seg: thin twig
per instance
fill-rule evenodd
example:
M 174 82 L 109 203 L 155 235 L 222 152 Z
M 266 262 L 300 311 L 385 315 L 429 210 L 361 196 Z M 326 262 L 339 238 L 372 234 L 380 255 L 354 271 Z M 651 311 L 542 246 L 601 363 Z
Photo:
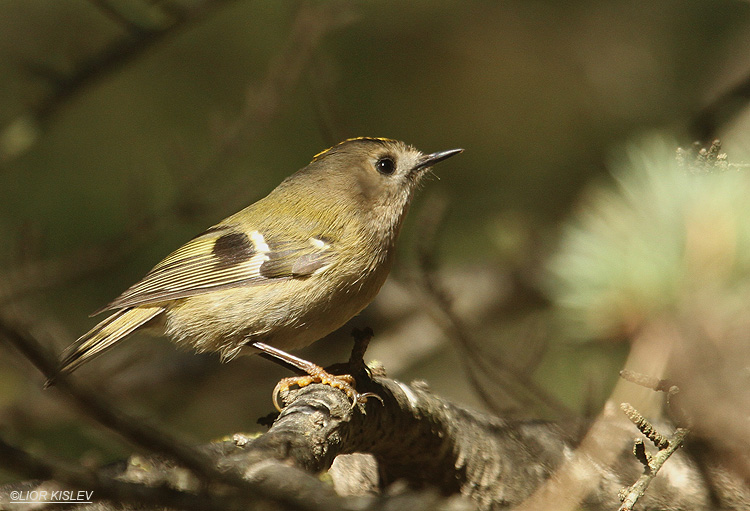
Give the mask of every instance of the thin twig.
M 636 503 L 645 493 L 650 483 L 666 461 L 681 445 L 689 432 L 688 428 L 678 427 L 672 436 L 668 437 L 657 430 L 651 422 L 629 403 L 623 403 L 619 406 L 625 414 L 644 436 L 652 442 L 659 450 L 654 456 L 646 451 L 642 439 L 635 442 L 633 453 L 643 466 L 643 473 L 634 484 L 620 493 L 621 505 L 618 511 L 631 511 Z M 669 380 L 658 378 L 629 370 L 624 370 L 619 373 L 623 379 L 658 392 L 665 392 L 669 398 L 679 394 L 679 387 Z
M 620 408 L 646 438 L 647 438 L 659 449 L 663 449 L 668 446 L 669 441 L 665 436 L 658 432 L 654 426 L 641 414 L 633 406 L 628 403 L 622 403 Z
M 668 411 L 671 412 L 670 417 L 677 425 L 687 427 L 691 425 L 688 417 L 684 411 L 676 402 L 676 398 L 680 392 L 679 386 L 671 380 L 658 378 L 633 371 L 625 369 L 620 371 L 620 376 L 625 380 L 638 385 L 658 392 L 662 392 L 666 393 L 666 402 Z
M 665 379 L 661 379 L 630 370 L 625 369 L 620 371 L 620 376 L 627 381 L 658 392 L 672 392 L 676 386 L 675 383 L 670 380 Z
M 677 428 L 675 432 L 668 441 L 667 446 L 659 450 L 655 455 L 651 455 L 649 461 L 642 474 L 636 482 L 621 494 L 622 504 L 618 511 L 632 511 L 636 503 L 645 493 L 651 482 L 663 465 L 675 451 L 681 447 L 685 438 L 690 431 L 686 428 Z

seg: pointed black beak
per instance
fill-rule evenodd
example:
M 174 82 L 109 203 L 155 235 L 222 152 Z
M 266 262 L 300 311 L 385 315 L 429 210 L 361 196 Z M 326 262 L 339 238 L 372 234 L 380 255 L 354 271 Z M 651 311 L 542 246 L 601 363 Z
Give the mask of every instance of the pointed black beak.
M 457 154 L 461 153 L 465 149 L 452 149 L 429 154 L 424 156 L 420 162 L 414 167 L 413 171 L 416 171 L 428 168 L 439 162 L 440 162 Z

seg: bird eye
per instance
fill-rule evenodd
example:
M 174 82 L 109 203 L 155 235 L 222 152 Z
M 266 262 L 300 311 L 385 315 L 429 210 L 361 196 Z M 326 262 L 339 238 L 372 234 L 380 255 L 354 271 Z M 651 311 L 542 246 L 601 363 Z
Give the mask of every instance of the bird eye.
M 393 159 L 389 157 L 384 157 L 379 159 L 376 163 L 376 168 L 381 174 L 388 175 L 392 174 L 395 171 L 396 167 L 395 163 Z

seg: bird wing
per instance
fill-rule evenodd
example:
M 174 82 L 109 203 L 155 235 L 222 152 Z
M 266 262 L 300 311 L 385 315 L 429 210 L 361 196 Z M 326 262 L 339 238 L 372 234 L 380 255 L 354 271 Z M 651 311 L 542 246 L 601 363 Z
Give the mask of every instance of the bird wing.
M 151 270 L 144 278 L 132 286 L 107 306 L 99 311 L 151 304 L 182 298 L 230 287 L 256 285 L 283 279 L 304 278 L 324 269 L 332 262 L 331 241 L 315 237 L 281 238 L 268 239 L 258 231 L 246 231 L 234 226 L 221 224 L 205 231 L 168 256 Z

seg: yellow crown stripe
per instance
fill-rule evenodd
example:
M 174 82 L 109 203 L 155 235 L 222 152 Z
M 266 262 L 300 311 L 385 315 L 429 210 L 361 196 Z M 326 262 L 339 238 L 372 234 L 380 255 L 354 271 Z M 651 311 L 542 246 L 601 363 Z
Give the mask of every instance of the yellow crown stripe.
M 333 149 L 343 144 L 354 141 L 369 141 L 385 143 L 391 143 L 396 141 L 392 139 L 381 137 L 353 137 L 345 140 L 334 145 L 314 155 L 312 159 L 313 162 L 317 160 L 324 155 Z

